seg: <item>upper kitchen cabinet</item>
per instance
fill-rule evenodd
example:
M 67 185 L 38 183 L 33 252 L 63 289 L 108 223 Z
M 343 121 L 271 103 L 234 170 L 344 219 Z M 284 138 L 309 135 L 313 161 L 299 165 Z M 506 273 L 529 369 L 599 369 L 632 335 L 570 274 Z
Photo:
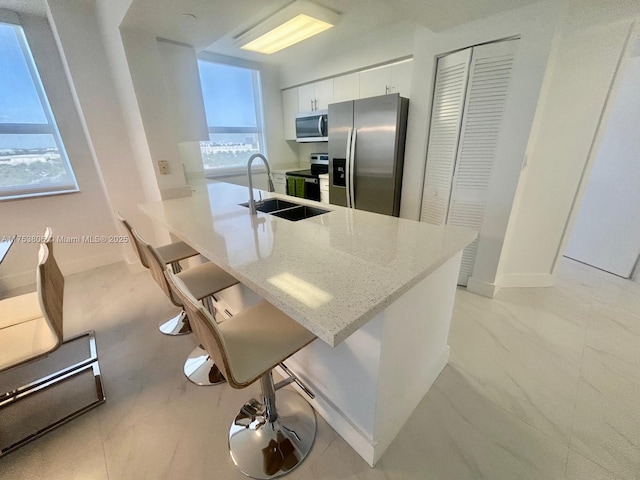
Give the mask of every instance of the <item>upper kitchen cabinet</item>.
M 283 127 L 285 136 L 285 140 L 296 140 L 296 127 L 295 123 L 296 115 L 298 112 L 299 103 L 298 88 L 292 88 L 282 91 L 283 115 Z
M 359 98 L 360 96 L 359 73 L 356 72 L 351 74 L 339 76 L 333 79 L 333 103 L 335 103 L 352 100 Z
M 363 98 L 394 93 L 399 93 L 402 97 L 410 98 L 410 92 L 412 68 L 413 63 L 412 60 L 405 61 L 368 70 L 361 71 L 359 75 L 359 98 Z
M 298 87 L 298 111 L 303 112 L 327 109 L 329 104 L 334 102 L 333 95 L 334 90 L 333 83 L 333 79 L 330 79 L 308 84 Z
M 366 98 L 391 93 L 389 90 L 391 86 L 391 66 L 385 66 L 376 68 L 360 72 L 359 91 L 359 98 Z
M 328 104 L 387 94 L 398 93 L 403 97 L 410 98 L 410 93 L 413 61 L 409 59 L 404 61 L 350 74 L 341 75 L 336 77 L 282 90 L 283 122 L 285 140 L 296 140 L 295 118 L 297 113 L 328 109 Z
M 316 110 L 327 110 L 330 103 L 334 103 L 334 79 L 328 79 L 321 81 L 315 83 Z
M 311 111 L 315 110 L 315 84 L 308 84 L 297 87 L 298 101 L 298 112 L 304 112 Z
M 412 72 L 413 60 L 408 60 L 391 65 L 391 89 L 388 93 L 399 93 L 401 97 L 410 98 L 411 88 Z

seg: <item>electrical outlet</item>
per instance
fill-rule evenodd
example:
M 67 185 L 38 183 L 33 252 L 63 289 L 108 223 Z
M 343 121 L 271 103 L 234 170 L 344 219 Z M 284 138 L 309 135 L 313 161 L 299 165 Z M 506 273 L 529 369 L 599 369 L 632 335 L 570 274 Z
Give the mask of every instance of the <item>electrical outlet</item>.
M 166 160 L 159 160 L 158 163 L 159 172 L 161 175 L 165 175 L 169 174 L 169 162 Z

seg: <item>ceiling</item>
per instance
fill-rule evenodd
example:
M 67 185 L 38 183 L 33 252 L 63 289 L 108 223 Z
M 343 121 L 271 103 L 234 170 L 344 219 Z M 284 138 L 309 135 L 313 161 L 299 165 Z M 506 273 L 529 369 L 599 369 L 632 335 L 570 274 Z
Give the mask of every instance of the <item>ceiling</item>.
M 420 24 L 436 32 L 503 11 L 534 3 L 540 0 L 312 0 L 341 14 L 341 20 L 337 26 L 299 44 L 268 56 L 244 51 L 232 45 L 233 38 L 290 3 L 292 0 L 133 0 L 123 22 L 123 26 L 148 31 L 158 37 L 192 45 L 199 51 L 205 49 L 212 52 L 252 60 L 281 65 L 312 52 L 317 48 L 331 46 L 338 49 L 341 42 L 389 25 L 408 21 Z M 196 19 L 184 13 L 195 15 Z

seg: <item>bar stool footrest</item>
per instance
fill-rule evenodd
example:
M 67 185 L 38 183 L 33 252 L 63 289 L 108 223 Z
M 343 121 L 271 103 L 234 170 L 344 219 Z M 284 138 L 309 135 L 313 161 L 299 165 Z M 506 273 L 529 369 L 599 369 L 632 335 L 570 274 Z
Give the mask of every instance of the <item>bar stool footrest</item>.
M 279 382 L 275 384 L 275 389 L 276 391 L 292 383 L 296 383 L 311 399 L 315 399 L 315 395 L 282 361 L 279 365 L 282 369 L 288 376 L 288 377 Z

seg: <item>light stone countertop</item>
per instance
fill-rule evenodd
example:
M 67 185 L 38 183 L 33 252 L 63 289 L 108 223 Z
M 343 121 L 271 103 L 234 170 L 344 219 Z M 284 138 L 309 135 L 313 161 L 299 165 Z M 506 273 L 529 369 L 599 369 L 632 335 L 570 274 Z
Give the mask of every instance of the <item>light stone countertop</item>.
M 351 209 L 262 191 L 262 198 L 277 197 L 330 210 L 325 214 L 294 222 L 259 212 L 255 218 L 250 215 L 248 208 L 237 205 L 248 200 L 248 188 L 221 182 L 211 182 L 190 197 L 141 204 L 141 210 L 261 296 L 289 315 L 331 346 L 338 344 L 474 240 L 476 233 L 468 228 L 449 226 L 439 226 Z M 259 198 L 255 188 L 255 199 Z

